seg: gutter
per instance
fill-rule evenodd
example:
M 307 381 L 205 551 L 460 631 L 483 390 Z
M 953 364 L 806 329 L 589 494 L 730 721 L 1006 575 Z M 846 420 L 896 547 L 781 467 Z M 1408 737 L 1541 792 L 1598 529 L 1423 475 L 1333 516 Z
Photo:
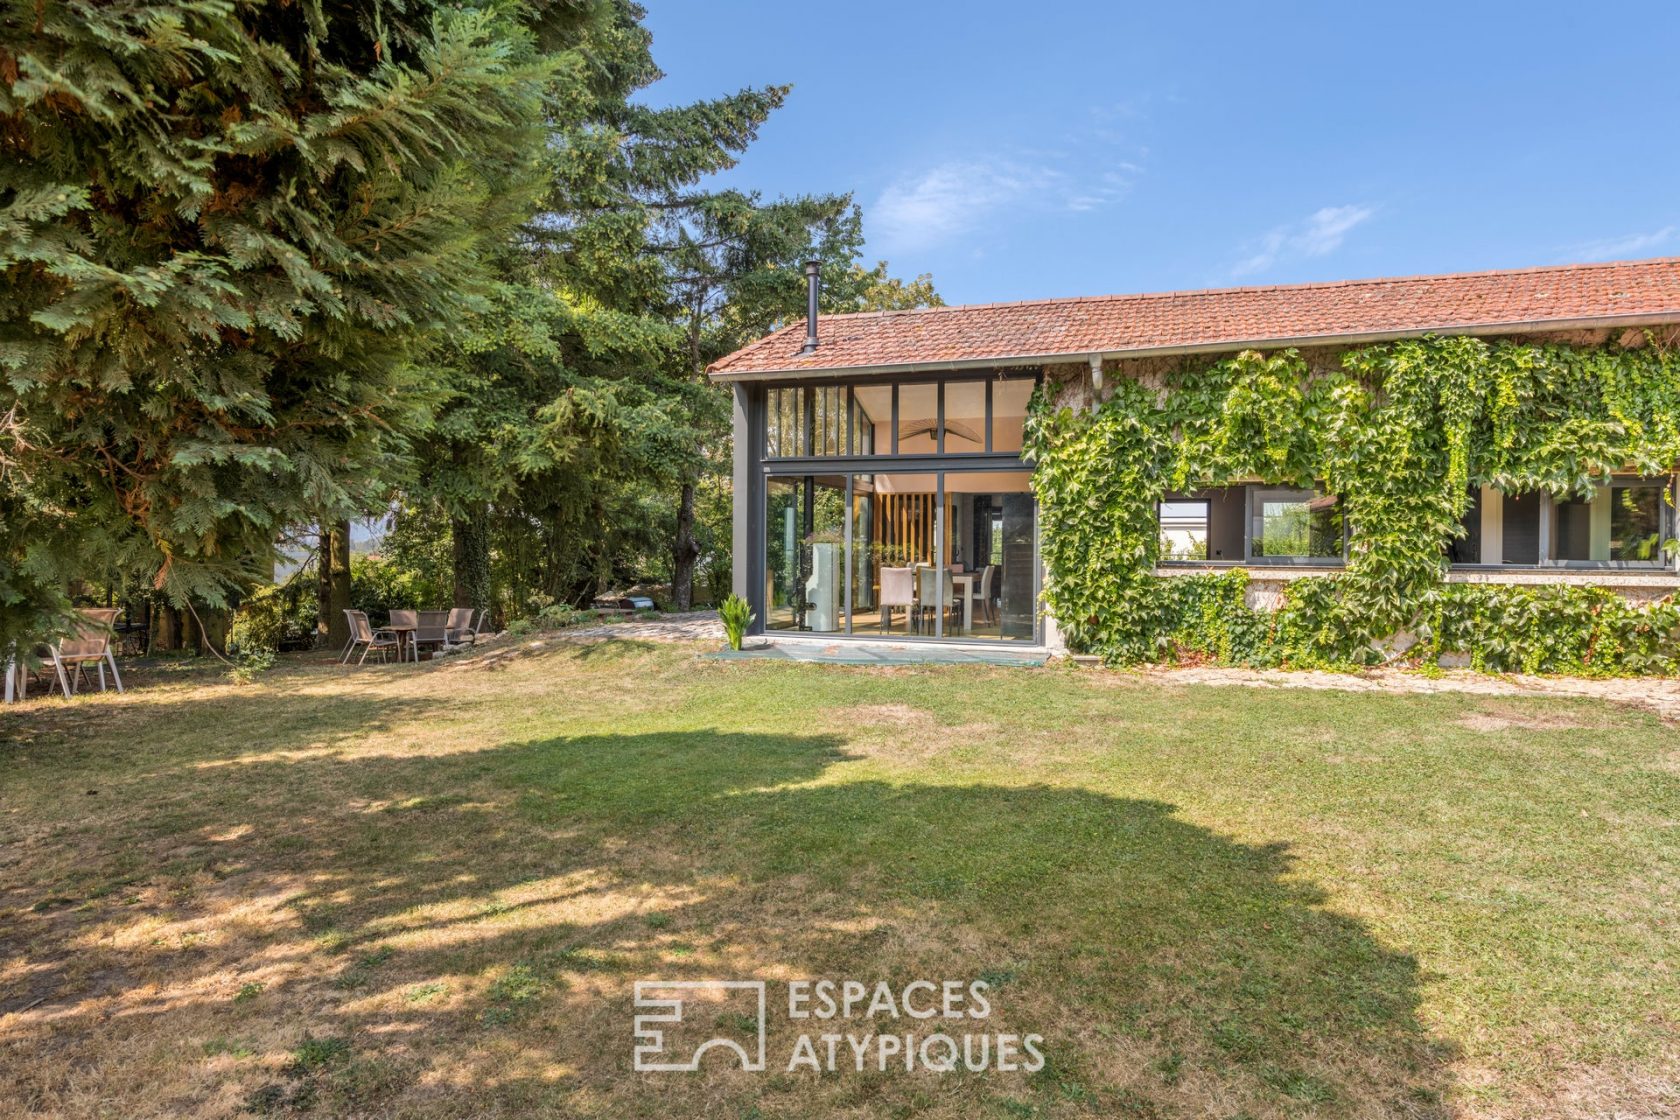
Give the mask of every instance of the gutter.
M 961 360 L 825 367 L 801 367 L 742 372 L 712 371 L 707 374 L 712 383 L 830 379 L 853 375 L 882 376 L 896 374 L 987 369 L 1110 360 L 1219 353 L 1242 350 L 1339 345 L 1356 345 L 1440 335 L 1479 336 L 1680 323 L 1680 310 L 1663 312 L 1557 319 L 1526 320 L 1502 323 L 1449 325 L 1382 331 L 1239 340 L 1093 351 L 1065 351 L 1031 354 L 1013 354 Z

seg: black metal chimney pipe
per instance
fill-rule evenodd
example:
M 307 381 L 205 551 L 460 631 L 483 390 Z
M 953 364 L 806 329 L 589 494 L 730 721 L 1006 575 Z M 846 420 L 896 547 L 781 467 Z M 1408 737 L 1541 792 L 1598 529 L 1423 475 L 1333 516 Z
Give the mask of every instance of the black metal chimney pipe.
M 820 280 L 820 260 L 810 259 L 805 262 L 805 272 L 807 279 L 808 297 L 807 320 L 807 335 L 800 354 L 807 355 L 815 352 L 819 344 L 817 326 Z

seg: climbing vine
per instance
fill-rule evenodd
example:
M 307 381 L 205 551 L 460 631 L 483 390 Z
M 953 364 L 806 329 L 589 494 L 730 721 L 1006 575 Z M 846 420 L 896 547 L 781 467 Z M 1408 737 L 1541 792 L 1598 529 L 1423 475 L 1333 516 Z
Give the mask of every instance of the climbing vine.
M 1217 363 L 1183 368 L 1155 386 L 1124 378 L 1093 412 L 1057 408 L 1042 388 L 1028 416 L 1027 441 L 1040 507 L 1048 602 L 1070 646 L 1122 663 L 1190 656 L 1253 664 L 1350 665 L 1381 661 L 1397 633 L 1411 636 L 1420 654 L 1463 653 L 1480 668 L 1602 672 L 1671 671 L 1680 660 L 1680 609 L 1669 602 L 1638 608 L 1602 588 L 1447 585 L 1449 544 L 1460 535 L 1472 485 L 1585 496 L 1613 472 L 1668 473 L 1680 462 L 1680 359 L 1652 339 L 1639 348 L 1579 348 L 1450 337 L 1395 342 L 1343 352 L 1332 367 L 1313 367 L 1298 351 L 1244 352 Z M 1338 496 L 1351 531 L 1347 563 L 1339 574 L 1293 581 L 1279 612 L 1247 608 L 1244 572 L 1159 578 L 1156 504 L 1165 493 L 1252 481 L 1322 488 Z

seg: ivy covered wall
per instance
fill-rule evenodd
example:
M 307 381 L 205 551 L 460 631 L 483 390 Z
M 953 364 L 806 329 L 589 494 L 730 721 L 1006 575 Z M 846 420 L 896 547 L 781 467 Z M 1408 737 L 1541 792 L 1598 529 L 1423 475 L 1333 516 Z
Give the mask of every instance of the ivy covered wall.
M 1458 652 L 1482 669 L 1603 673 L 1673 672 L 1680 667 L 1680 611 L 1669 598 L 1636 607 L 1601 587 L 1449 585 L 1447 547 L 1462 530 L 1471 485 L 1583 497 L 1612 473 L 1666 474 L 1680 464 L 1680 357 L 1671 335 L 1624 331 L 1618 335 L 1521 340 L 1450 337 L 1397 342 L 1339 351 L 1255 351 L 1179 364 L 1131 363 L 1109 372 L 1100 402 L 1089 396 L 1087 367 L 1049 370 L 1027 421 L 1039 503 L 1047 603 L 1069 646 L 1121 664 L 1190 656 L 1253 664 L 1348 666 L 1383 661 L 1399 635 L 1417 659 Z M 1348 564 L 1337 574 L 1292 582 L 1277 612 L 1258 612 L 1246 605 L 1243 571 L 1159 577 L 1156 503 L 1166 494 L 1254 480 L 1305 488 L 1317 485 L 1340 497 L 1351 529 Z

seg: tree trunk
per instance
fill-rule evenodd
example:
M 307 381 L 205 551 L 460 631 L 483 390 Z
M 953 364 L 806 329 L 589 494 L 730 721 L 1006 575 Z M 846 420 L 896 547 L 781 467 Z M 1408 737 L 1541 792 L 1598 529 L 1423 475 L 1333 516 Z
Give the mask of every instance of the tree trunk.
M 693 598 L 693 581 L 695 566 L 700 550 L 694 534 L 695 518 L 695 483 L 685 480 L 681 489 L 677 518 L 675 542 L 673 546 L 672 605 L 674 611 L 686 611 L 691 609 Z
M 317 553 L 318 561 L 317 584 L 317 611 L 316 648 L 334 648 L 330 642 L 330 604 L 332 596 L 331 567 L 331 534 L 328 526 L 323 522 L 319 528 Z
M 465 517 L 451 519 L 452 540 L 453 602 L 456 607 L 487 609 L 491 606 L 490 554 L 488 504 L 482 502 L 471 505 Z
M 351 605 L 350 552 L 350 523 L 346 520 L 323 527 L 320 546 L 320 563 L 319 608 L 317 633 L 324 636 L 323 648 L 341 650 L 349 641 L 349 624 L 345 613 Z
M 192 645 L 198 656 L 225 655 L 227 635 L 231 625 L 231 612 L 225 609 L 214 609 L 196 605 L 197 617 L 195 621 L 189 613 L 193 638 Z
M 153 615 L 153 630 L 151 634 L 151 649 L 159 651 L 172 651 L 182 648 L 181 630 L 179 613 L 174 607 L 166 604 L 160 604 L 155 609 Z

